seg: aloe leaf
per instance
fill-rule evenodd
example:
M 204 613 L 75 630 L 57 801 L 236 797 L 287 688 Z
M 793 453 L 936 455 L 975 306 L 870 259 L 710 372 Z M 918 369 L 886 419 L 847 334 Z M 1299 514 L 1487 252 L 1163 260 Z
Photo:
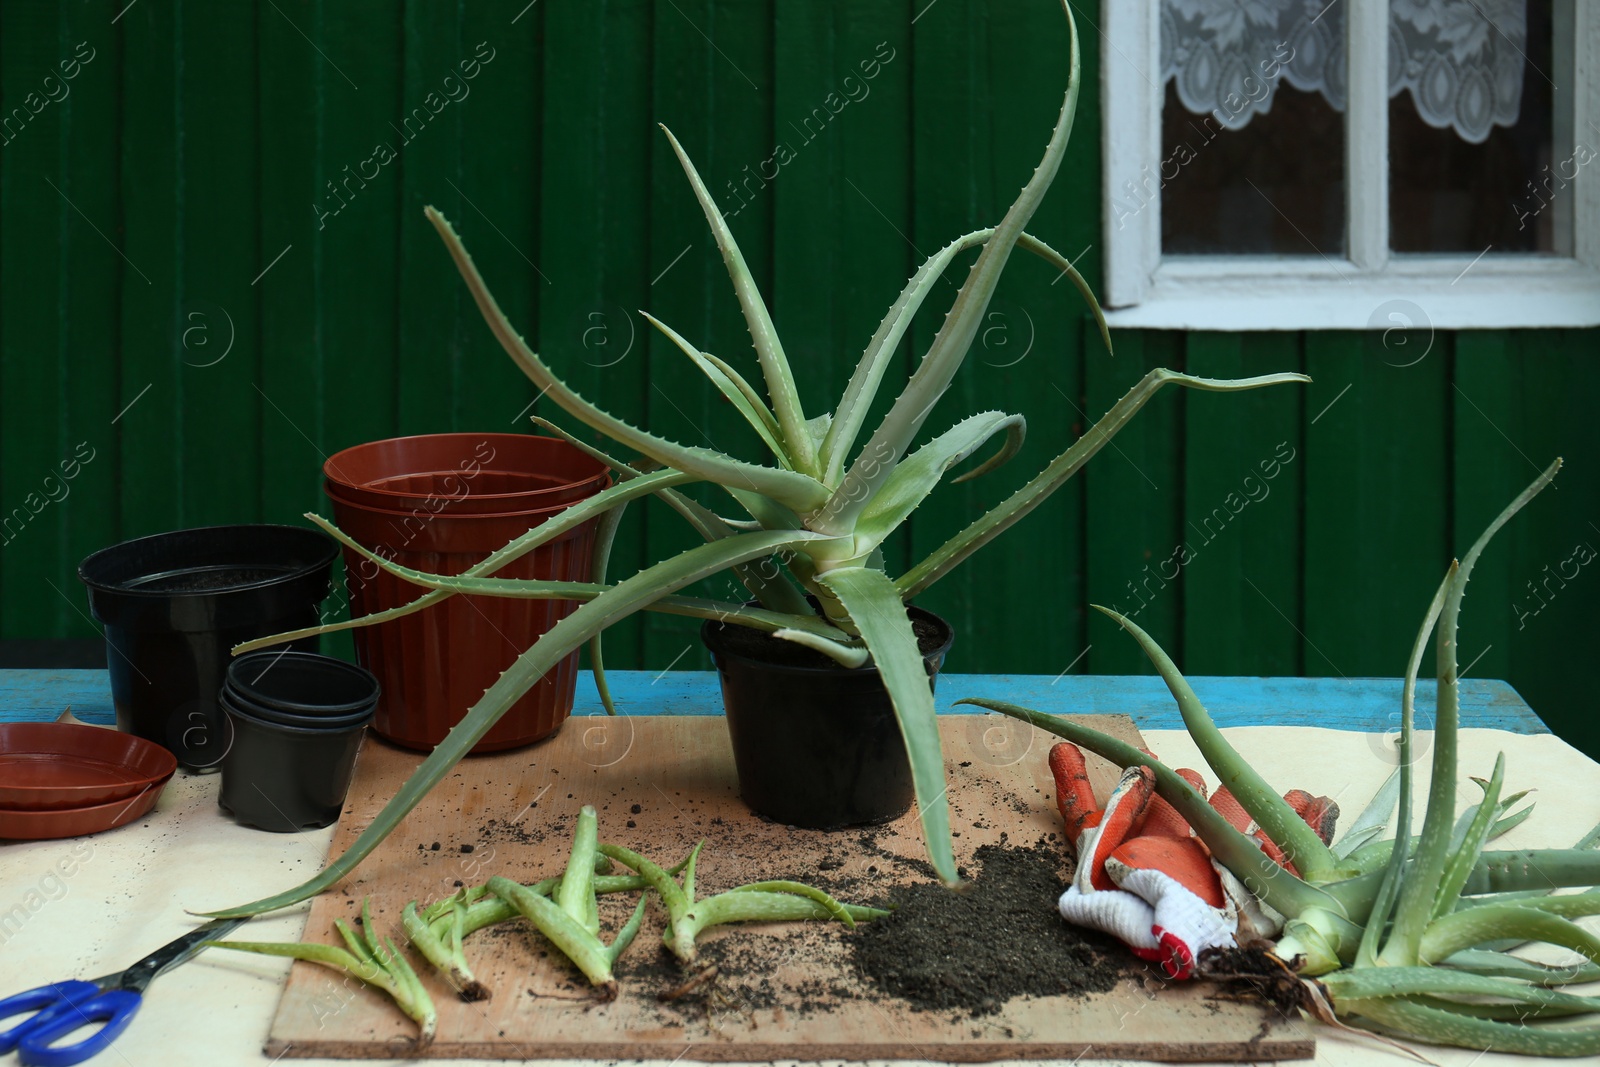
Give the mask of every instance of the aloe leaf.
M 740 534 L 693 548 L 644 570 L 580 606 L 553 627 L 511 665 L 424 760 L 345 853 L 305 883 L 284 892 L 215 913 L 212 917 L 239 917 L 271 911 L 304 900 L 333 886 L 367 856 L 420 800 L 460 761 L 537 679 L 595 633 L 672 592 L 739 563 L 784 549 L 815 545 L 830 539 L 814 533 L 765 532 Z
M 701 353 L 702 357 L 726 378 L 728 382 L 743 396 L 761 421 L 767 425 L 776 435 L 781 433 L 776 418 L 759 394 L 747 380 L 732 366 L 712 353 Z
M 914 630 L 898 591 L 882 572 L 861 567 L 842 567 L 819 574 L 817 580 L 841 602 L 867 646 L 888 693 L 906 748 L 912 771 L 918 812 L 931 862 L 938 876 L 948 885 L 959 883 L 953 855 L 945 772 L 931 686 Z
M 1314 831 L 1229 743 L 1174 663 L 1147 632 L 1125 617 L 1100 605 L 1091 605 L 1123 626 L 1136 640 L 1168 686 L 1177 703 L 1186 728 L 1208 765 L 1254 820 L 1306 879 L 1314 881 L 1338 867 L 1338 861 Z
M 685 920 L 696 936 L 717 925 L 747 922 L 780 922 L 834 919 L 853 929 L 858 918 L 867 919 L 882 917 L 889 912 L 843 905 L 828 897 L 826 902 L 813 897 L 786 890 L 782 892 L 748 891 L 728 891 L 695 903 L 688 911 Z
M 730 485 L 722 486 L 754 519 L 767 529 L 797 529 L 804 528 L 804 523 L 793 511 L 757 492 Z
M 404 907 L 402 925 L 413 945 L 440 973 L 462 1000 L 479 1000 L 487 998 L 487 991 L 471 972 L 460 952 L 460 939 L 464 934 L 463 915 L 464 909 L 460 907 L 453 909 L 448 944 L 445 937 L 441 937 L 419 913 L 416 902 L 412 901 Z
M 855 669 L 865 665 L 869 657 L 865 646 L 847 644 L 803 630 L 787 628 L 772 631 L 772 637 L 791 642 L 824 654 L 846 668 Z
M 615 996 L 617 985 L 611 971 L 613 958 L 594 932 L 588 929 L 584 923 L 546 897 L 532 892 L 512 879 L 496 876 L 488 881 L 489 889 L 512 904 L 589 979 L 590 983 L 609 999 Z
M 666 470 L 613 486 L 570 506 L 464 571 L 459 577 L 475 577 L 493 574 L 518 559 L 616 506 L 664 488 L 700 480 L 679 471 Z M 419 597 L 410 603 L 349 620 L 286 632 L 241 643 L 231 649 L 235 655 L 292 640 L 385 622 L 411 614 L 446 599 L 451 593 L 440 592 Z M 355 543 L 319 516 L 308 512 L 305 517 L 356 550 L 375 560 L 380 558 Z
M 1368 804 L 1346 828 L 1340 839 L 1331 846 L 1332 853 L 1342 861 L 1357 848 L 1371 840 L 1383 831 L 1387 822 L 1394 811 L 1399 797 L 1400 783 L 1400 772 L 1398 767 L 1385 781 Z
M 1448 860 L 1442 880 L 1436 892 L 1433 907 L 1433 916 L 1437 918 L 1454 911 L 1462 889 L 1484 847 L 1497 813 L 1504 775 L 1504 753 L 1499 753 L 1482 802 L 1477 805 L 1472 819 L 1462 835 L 1462 840 Z
M 614 965 L 616 961 L 635 939 L 642 925 L 648 898 L 642 895 L 629 919 L 606 950 L 610 962 Z
M 1333 996 L 1336 1004 L 1344 1001 L 1426 994 L 1449 996 L 1492 997 L 1515 1003 L 1549 1007 L 1571 1008 L 1578 1012 L 1600 1012 L 1600 999 L 1556 991 L 1525 982 L 1428 966 L 1351 968 L 1323 976 L 1319 979 Z
M 928 350 L 903 391 L 840 482 L 827 506 L 827 516 L 812 526 L 827 533 L 851 530 L 862 507 L 877 491 L 911 443 L 938 398 L 944 393 L 969 351 L 1011 251 L 1059 169 L 1072 128 L 1080 82 L 1079 41 L 1070 6 L 1063 0 L 1062 7 L 1069 25 L 1069 61 L 1068 84 L 1059 116 L 1042 159 L 977 258 Z
M 223 940 L 202 942 L 204 947 L 228 949 L 256 954 L 286 957 L 319 964 L 344 972 L 389 995 L 406 1015 L 419 1024 L 419 1044 L 428 1044 L 435 1036 L 437 1017 L 434 1005 L 404 957 L 396 953 L 393 958 L 393 972 L 375 962 L 330 945 L 311 943 L 249 942 Z
M 958 254 L 987 241 L 995 233 L 992 227 L 961 236 L 931 256 L 918 268 L 883 318 L 857 365 L 836 409 L 835 416 L 820 450 L 824 482 L 831 486 L 839 483 L 846 457 L 864 423 L 883 377 L 920 306 Z
M 371 957 L 386 967 L 390 961 L 384 958 L 383 951 L 370 912 L 370 898 L 364 898 L 361 907 L 361 925 L 363 937 L 368 947 Z
M 420 587 L 445 593 L 527 599 L 568 599 L 582 602 L 595 599 L 615 587 L 593 583 L 547 581 L 532 579 L 475 578 L 462 575 L 432 574 L 397 564 L 356 542 L 326 520 L 314 515 L 308 517 L 346 547 L 370 560 L 383 570 Z M 693 597 L 668 595 L 642 607 L 647 611 L 735 623 L 770 633 L 785 629 L 802 631 L 820 641 L 847 642 L 850 637 L 813 613 L 795 615 L 729 602 Z
M 590 579 L 593 584 L 605 586 L 611 553 L 617 532 L 627 507 L 625 502 L 603 513 L 596 525 L 592 555 Z M 616 711 L 606 676 L 604 665 L 603 642 L 604 631 L 596 633 L 589 641 L 590 666 L 598 694 L 607 714 L 615 716 Z
M 775 414 L 782 431 L 784 443 L 794 461 L 796 470 L 811 474 L 817 471 L 815 447 L 808 431 L 790 366 L 762 297 L 730 230 L 684 149 L 666 126 L 661 125 L 686 175 L 701 206 L 723 258 L 751 335 Z
M 1587 892 L 1572 894 L 1542 894 L 1517 901 L 1517 906 L 1567 918 L 1580 918 L 1600 914 L 1600 890 L 1591 890 Z
M 1587 961 L 1565 965 L 1543 964 L 1523 959 L 1501 952 L 1492 952 L 1476 949 L 1467 949 L 1452 954 L 1439 961 L 1439 965 L 1479 974 L 1512 978 L 1549 986 L 1572 984 L 1584 984 L 1600 981 L 1600 965 Z
M 377 967 L 381 965 L 374 956 L 369 946 L 350 929 L 349 925 L 340 919 L 335 919 L 333 924 L 337 933 L 345 943 L 350 953 L 357 959 Z
M 824 907 L 830 915 L 848 927 L 854 927 L 854 920 L 849 907 L 841 903 L 821 889 L 806 884 L 788 880 L 770 880 L 741 885 L 725 891 L 729 893 L 748 892 L 782 894 L 805 898 Z
M 1457 1012 L 1403 1000 L 1374 998 L 1344 1005 L 1362 1017 L 1404 1034 L 1411 1039 L 1469 1049 L 1542 1056 L 1582 1056 L 1600 1053 L 1600 1026 L 1577 1028 L 1556 1028 L 1473 1018 Z
M 1357 960 L 1368 965 L 1375 963 L 1383 946 L 1391 914 L 1401 894 L 1405 871 L 1414 842 L 1411 834 L 1413 795 L 1415 708 L 1415 688 L 1423 655 L 1443 608 L 1456 571 L 1456 564 L 1452 563 L 1434 595 L 1413 643 L 1403 683 L 1401 703 L 1401 728 L 1397 743 L 1398 805 L 1395 823 L 1396 833 L 1386 860 L 1386 867 L 1357 952 Z M 1359 870 L 1364 868 L 1362 850 L 1358 849 L 1350 856 Z
M 838 485 L 847 455 L 862 427 L 886 370 L 894 361 L 893 356 L 925 298 L 958 254 L 984 243 L 996 232 L 992 227 L 964 235 L 929 257 L 916 271 L 885 316 L 863 354 L 842 397 L 829 430 L 818 452 L 825 485 Z M 1025 231 L 1019 237 L 1017 246 L 1033 253 L 1068 275 L 1094 315 L 1108 352 L 1113 348 L 1103 311 L 1089 286 L 1068 259 Z
M 1489 941 L 1510 938 L 1542 942 L 1576 952 L 1593 962 L 1600 963 L 1600 937 L 1564 917 L 1522 904 L 1499 904 L 1466 909 L 1432 920 L 1419 941 L 1418 963 L 1434 963 L 1464 949 L 1470 949 Z
M 774 416 L 759 400 L 748 395 L 729 377 L 720 361 L 714 363 L 676 331 L 648 313 L 641 311 L 641 315 L 674 343 L 711 382 L 757 432 L 782 467 L 793 470 L 794 463 L 788 450 L 780 439 L 781 431 Z
M 1171 383 L 1206 391 L 1236 391 L 1292 382 L 1307 382 L 1311 379 L 1299 374 L 1276 374 L 1233 380 L 1219 380 L 1199 378 L 1158 368 L 1151 371 L 1080 438 L 1017 492 L 973 522 L 895 581 L 907 600 L 920 594 L 966 559 L 1041 504 L 1107 444 L 1123 426 L 1159 389 Z
M 592 404 L 560 380 L 515 331 L 488 290 L 473 261 L 448 222 L 431 206 L 424 211 L 443 239 L 480 310 L 498 341 L 522 370 L 553 402 L 590 427 L 668 466 L 720 484 L 730 483 L 758 490 L 801 511 L 812 510 L 826 501 L 828 489 L 808 474 L 742 462 L 708 449 L 678 444 L 628 424 Z M 804 457 L 787 441 L 802 471 Z
M 671 914 L 677 914 L 687 909 L 691 898 L 678 883 L 673 873 L 661 867 L 639 853 L 621 846 L 602 842 L 596 846 L 602 854 L 634 870 L 656 891 Z M 688 870 L 699 851 L 702 843 L 696 845 L 681 866 Z
M 663 941 L 681 962 L 690 963 L 696 958 L 696 930 L 687 918 L 694 900 L 694 866 L 704 841 L 696 844 L 683 866 L 683 884 L 679 884 L 672 874 L 640 854 L 620 846 L 602 843 L 598 846 L 602 853 L 636 871 L 647 880 L 660 897 L 669 917 L 667 928 L 663 933 Z
M 998 453 L 955 481 L 977 476 L 1002 464 L 1020 449 L 1025 435 L 1025 422 L 1022 416 L 996 412 L 986 412 L 966 418 L 903 459 L 860 514 L 855 527 L 858 551 L 879 545 L 909 517 L 938 484 L 947 471 L 970 456 L 997 434 L 1004 432 L 1007 439 Z
M 462 900 L 464 906 L 461 931 L 458 941 L 480 929 L 503 922 L 519 914 L 511 904 L 489 892 L 486 887 L 480 886 L 471 889 L 473 896 Z M 595 893 L 603 894 L 638 891 L 649 887 L 649 883 L 638 876 L 597 875 L 594 880 Z M 438 925 L 451 921 L 449 911 L 450 898 L 423 911 L 422 916 L 435 927 L 435 936 L 439 935 Z M 560 877 L 554 877 L 526 886 L 532 893 L 549 896 L 561 882 Z
M 1594 885 L 1600 884 L 1600 852 L 1587 849 L 1530 849 L 1499 851 L 1484 851 L 1463 889 L 1463 894 L 1478 895 L 1486 893 Z
M 1394 839 L 1369 842 L 1355 849 L 1341 864 L 1341 869 L 1364 875 L 1387 867 L 1390 862 L 1395 844 Z M 1491 840 L 1504 834 L 1525 820 L 1531 812 L 1531 806 L 1494 821 L 1488 835 Z M 1409 847 L 1414 847 L 1418 838 L 1413 835 L 1408 843 Z M 1481 861 L 1473 867 L 1475 871 L 1481 870 Z M 1476 805 L 1472 811 L 1476 814 Z
M 1444 608 L 1439 618 L 1436 655 L 1438 674 L 1433 757 L 1428 802 L 1416 850 L 1416 864 L 1400 889 L 1393 929 L 1381 956 L 1390 966 L 1415 964 L 1420 941 L 1432 915 L 1433 892 L 1443 878 L 1448 858 L 1449 839 L 1455 820 L 1455 796 L 1458 755 L 1458 704 L 1457 627 L 1461 600 L 1477 559 L 1498 530 L 1553 480 L 1563 462 L 1558 458 L 1494 519 L 1466 553 L 1449 584 Z
M 591 805 L 586 804 L 581 807 L 575 826 L 573 843 L 561 882 L 552 896 L 558 907 L 577 920 L 592 934 L 598 934 L 599 927 L 598 916 L 594 903 L 594 861 L 597 854 L 597 813 Z
M 731 569 L 749 591 L 768 609 L 798 614 L 808 613 L 811 609 L 803 594 L 786 578 L 780 569 L 742 564 Z M 680 514 L 707 541 L 727 536 L 729 532 L 722 520 L 707 508 L 683 494 L 670 489 L 661 489 L 655 494 Z M 614 458 L 569 433 L 559 426 L 536 416 L 531 420 L 609 466 L 624 479 L 638 478 L 646 473 L 635 466 Z M 742 502 L 744 497 L 738 487 L 723 487 Z M 766 529 L 784 525 L 800 528 L 797 521 L 791 524 L 777 524 Z M 748 494 L 752 499 L 765 501 L 759 494 Z M 767 502 L 773 510 L 780 506 Z

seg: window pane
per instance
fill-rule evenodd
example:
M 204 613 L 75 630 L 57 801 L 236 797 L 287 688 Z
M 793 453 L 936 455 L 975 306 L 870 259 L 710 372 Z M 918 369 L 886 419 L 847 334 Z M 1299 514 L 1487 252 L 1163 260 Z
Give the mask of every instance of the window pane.
M 1573 160 L 1552 160 L 1553 85 L 1551 0 L 1390 0 L 1390 187 L 1391 248 L 1397 252 L 1557 252 L 1567 248 L 1565 226 L 1570 193 L 1560 175 L 1572 173 Z
M 1212 0 L 1162 0 L 1161 47 L 1164 96 L 1160 174 L 1148 176 L 1145 190 L 1120 190 L 1113 209 L 1119 216 L 1160 193 L 1164 254 L 1243 254 L 1342 255 L 1345 249 L 1344 106 L 1345 62 L 1343 4 L 1324 5 L 1295 3 L 1219 4 Z

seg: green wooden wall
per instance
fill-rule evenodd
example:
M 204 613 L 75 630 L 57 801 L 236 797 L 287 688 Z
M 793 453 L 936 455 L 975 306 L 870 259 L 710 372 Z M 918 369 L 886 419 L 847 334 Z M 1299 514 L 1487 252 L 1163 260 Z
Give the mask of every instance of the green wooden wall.
M 648 308 L 711 352 L 751 359 L 723 268 L 657 122 L 670 124 L 725 207 L 776 314 L 811 410 L 826 410 L 886 305 L 922 256 L 957 234 L 996 221 L 1043 148 L 1064 81 L 1065 28 L 1050 1 L 503 0 L 494 2 L 6 0 L 0 18 L 0 496 L 0 637 L 92 635 L 73 567 L 89 551 L 119 539 L 186 525 L 293 518 L 319 505 L 319 462 L 339 447 L 397 433 L 522 427 L 536 395 L 494 345 L 421 212 L 431 202 L 456 223 L 516 323 L 584 394 L 661 433 L 754 455 L 753 437 L 635 312 Z M 1316 384 L 1248 394 L 1160 396 L 1069 489 L 925 599 L 962 628 L 949 667 L 964 671 L 1145 672 L 1133 643 L 1086 609 L 1094 601 L 1129 609 L 1195 673 L 1395 676 L 1446 561 L 1555 454 L 1570 468 L 1484 558 L 1466 606 L 1462 658 L 1472 675 L 1506 677 L 1567 738 L 1600 753 L 1586 669 L 1600 630 L 1590 609 L 1600 577 L 1579 545 L 1600 545 L 1597 331 L 1441 332 L 1387 352 L 1357 333 L 1118 334 L 1114 358 L 1098 347 L 1075 296 L 1037 261 L 1015 261 L 971 362 L 929 425 L 992 406 L 1030 417 L 1026 457 L 977 485 L 952 487 L 918 516 L 890 563 L 926 551 L 1068 444 L 1149 366 L 1220 375 L 1303 369 Z M 1085 87 L 1069 162 L 1031 229 L 1099 276 L 1098 10 L 1084 7 Z M 614 632 L 614 664 L 680 669 L 705 663 L 688 623 L 654 618 Z M 691 541 L 672 514 L 641 509 L 618 544 L 618 574 Z M 918 326 L 915 349 L 932 337 L 937 311 Z

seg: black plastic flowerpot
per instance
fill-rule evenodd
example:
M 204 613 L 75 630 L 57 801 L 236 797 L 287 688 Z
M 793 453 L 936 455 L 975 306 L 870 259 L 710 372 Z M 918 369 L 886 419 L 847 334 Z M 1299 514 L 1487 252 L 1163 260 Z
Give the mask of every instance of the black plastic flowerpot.
M 165 746 L 190 772 L 214 769 L 226 750 L 226 727 L 218 701 L 234 644 L 259 637 L 318 624 L 320 602 L 327 597 L 337 544 L 316 530 L 280 525 L 239 525 L 175 531 L 129 541 L 93 553 L 79 567 L 94 617 L 104 625 L 111 684 L 118 729 Z M 317 639 L 308 638 L 283 647 L 314 652 Z
M 744 627 L 707 620 L 700 635 L 711 652 L 719 674 L 742 799 L 756 814 L 793 826 L 823 830 L 882 823 L 907 812 L 914 799 L 914 785 L 907 753 L 889 696 L 875 667 L 845 668 L 816 652 Z M 953 639 L 953 630 L 942 618 L 919 608 L 909 607 L 932 688 Z
M 364 718 L 352 724 L 306 728 L 264 720 L 237 707 L 225 696 L 222 704 L 231 730 L 230 743 L 221 762 L 222 777 L 219 798 L 219 808 L 241 824 L 274 832 L 293 832 L 329 826 L 339 818 L 365 731 L 376 705 L 376 688 Z
M 382 691 L 374 674 L 353 663 L 312 653 L 268 649 L 236 657 L 229 665 L 220 699 L 225 707 L 263 721 L 303 728 L 335 729 L 367 723 L 373 716 Z

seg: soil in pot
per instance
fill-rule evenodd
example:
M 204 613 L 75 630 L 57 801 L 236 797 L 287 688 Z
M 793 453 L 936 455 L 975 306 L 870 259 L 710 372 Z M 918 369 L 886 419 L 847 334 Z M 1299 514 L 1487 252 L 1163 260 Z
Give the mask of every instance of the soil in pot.
M 717 666 L 742 798 L 755 813 L 778 822 L 811 829 L 835 829 L 886 822 L 908 811 L 915 795 L 907 753 L 890 699 L 875 668 L 847 669 L 817 652 L 751 629 L 707 620 L 700 632 Z M 907 607 L 932 685 L 954 636 L 949 624 L 929 611 Z

